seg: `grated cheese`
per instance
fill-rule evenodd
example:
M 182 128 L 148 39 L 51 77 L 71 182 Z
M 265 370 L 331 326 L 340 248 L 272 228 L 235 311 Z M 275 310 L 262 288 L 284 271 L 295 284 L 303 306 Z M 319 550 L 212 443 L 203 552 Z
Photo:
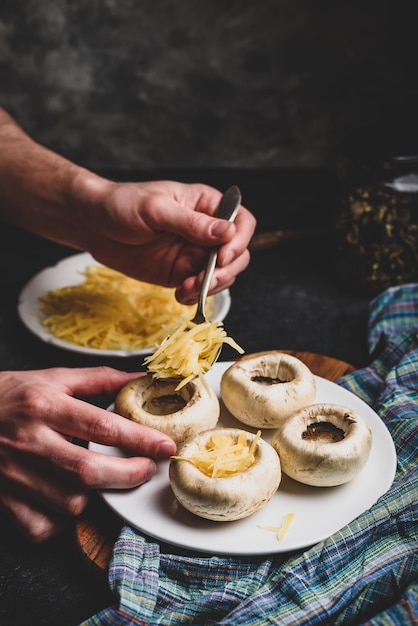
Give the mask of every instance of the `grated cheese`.
M 287 533 L 292 522 L 295 516 L 295 513 L 289 513 L 284 516 L 283 523 L 279 527 L 275 526 L 262 526 L 264 525 L 257 526 L 261 529 L 270 531 L 276 533 L 276 537 L 278 541 L 282 541 Z
M 248 469 L 255 462 L 255 454 L 258 442 L 261 436 L 261 432 L 259 430 L 249 446 L 247 442 L 247 437 L 245 433 L 240 433 L 238 438 L 232 436 L 228 434 L 214 433 L 206 444 L 200 443 L 198 451 L 190 456 L 185 457 L 181 456 L 173 456 L 174 459 L 190 462 L 201 471 L 211 478 L 221 478 L 235 475 Z
M 178 378 L 182 379 L 177 386 L 176 391 L 198 376 L 202 379 L 204 374 L 210 370 L 218 355 L 219 351 L 224 343 L 228 344 L 242 354 L 243 350 L 232 338 L 228 337 L 221 322 L 204 322 L 199 325 L 187 320 L 182 322 L 174 332 L 168 336 L 154 352 L 143 361 L 148 370 L 156 378 Z
M 182 317 L 190 319 L 194 315 L 195 307 L 180 304 L 175 297 L 175 290 L 139 281 L 104 266 L 89 266 L 83 273 L 85 280 L 81 284 L 65 287 L 49 292 L 39 299 L 39 306 L 42 314 L 41 323 L 55 337 L 81 346 L 102 349 L 142 349 L 157 345 L 162 342 L 167 332 L 167 326 Z

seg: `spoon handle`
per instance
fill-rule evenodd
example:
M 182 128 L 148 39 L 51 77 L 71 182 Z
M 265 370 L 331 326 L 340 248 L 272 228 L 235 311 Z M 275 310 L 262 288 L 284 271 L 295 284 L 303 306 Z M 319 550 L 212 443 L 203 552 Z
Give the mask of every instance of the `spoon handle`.
M 200 292 L 196 313 L 194 317 L 191 321 L 196 324 L 202 323 L 206 321 L 205 308 L 206 300 L 216 264 L 218 253 L 218 248 L 211 251 L 206 268 Z M 235 219 L 237 213 L 241 202 L 241 192 L 237 186 L 231 186 L 225 193 L 221 200 L 216 213 L 216 217 L 224 219 L 231 222 Z

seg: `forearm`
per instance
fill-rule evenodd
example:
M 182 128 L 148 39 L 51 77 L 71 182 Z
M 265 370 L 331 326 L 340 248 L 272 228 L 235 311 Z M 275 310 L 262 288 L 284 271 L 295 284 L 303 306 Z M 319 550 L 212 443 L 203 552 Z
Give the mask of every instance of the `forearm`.
M 4 221 L 61 243 L 78 248 L 82 247 L 82 229 L 89 206 L 102 191 L 107 181 L 38 144 L 27 135 L 6 112 L 0 109 L 0 218 Z

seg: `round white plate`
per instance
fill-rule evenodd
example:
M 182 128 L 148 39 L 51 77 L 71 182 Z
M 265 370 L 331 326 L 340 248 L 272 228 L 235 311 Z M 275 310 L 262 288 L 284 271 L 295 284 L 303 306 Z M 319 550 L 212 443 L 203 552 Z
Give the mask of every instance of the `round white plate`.
M 306 486 L 284 476 L 277 492 L 266 506 L 245 519 L 231 522 L 216 522 L 202 519 L 185 510 L 175 499 L 170 488 L 168 476 L 168 461 L 159 463 L 157 473 L 150 482 L 132 490 L 103 490 L 101 495 L 110 508 L 128 524 L 155 539 L 188 549 L 215 554 L 240 555 L 254 555 L 278 553 L 308 547 L 330 536 L 373 505 L 391 486 L 396 471 L 396 453 L 393 441 L 388 430 L 378 415 L 359 398 L 347 390 L 321 377 L 315 377 L 317 384 L 316 402 L 336 403 L 350 407 L 362 415 L 372 430 L 373 438 L 372 448 L 367 464 L 359 475 L 349 483 L 335 487 L 321 488 Z M 295 517 L 284 539 L 279 543 L 274 532 L 261 529 L 260 525 L 279 526 L 287 513 L 294 513 Z M 206 376 L 208 383 L 220 397 L 220 382 L 223 372 L 232 362 L 218 362 Z M 232 426 L 256 431 L 236 421 L 221 403 L 221 414 L 218 426 Z M 120 449 L 90 443 L 90 450 L 114 456 L 125 456 Z M 271 440 L 272 431 L 263 430 L 263 438 Z
M 88 266 L 101 265 L 88 253 L 80 253 L 61 260 L 56 265 L 46 268 L 33 277 L 22 290 L 19 296 L 17 310 L 22 321 L 29 330 L 45 342 L 66 350 L 90 355 L 120 357 L 129 357 L 148 354 L 152 351 L 152 347 L 142 349 L 124 350 L 106 350 L 83 347 L 72 343 L 55 338 L 40 322 L 42 315 L 38 305 L 39 298 L 50 291 L 63 287 L 82 283 L 85 279 L 83 273 Z M 213 319 L 221 321 L 227 316 L 231 303 L 230 293 L 227 289 L 213 296 L 214 310 Z

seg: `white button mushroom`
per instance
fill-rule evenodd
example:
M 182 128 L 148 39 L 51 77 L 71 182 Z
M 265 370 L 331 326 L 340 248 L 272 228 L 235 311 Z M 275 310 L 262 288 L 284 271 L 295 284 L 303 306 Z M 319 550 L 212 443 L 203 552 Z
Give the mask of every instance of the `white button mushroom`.
M 247 517 L 268 503 L 278 488 L 281 480 L 280 460 L 272 446 L 257 435 L 238 429 L 225 428 L 208 430 L 181 444 L 176 455 L 170 462 L 169 473 L 170 483 L 175 496 L 182 506 L 197 516 L 216 521 L 230 521 Z M 226 456 L 226 469 L 219 457 L 214 463 L 222 473 L 213 475 L 213 467 L 204 460 L 199 462 L 206 449 L 210 455 L 214 434 L 223 448 L 220 454 Z M 229 456 L 230 443 L 222 444 L 224 438 L 229 438 L 232 446 L 238 449 Z M 249 453 L 250 457 L 253 453 L 253 460 L 250 464 L 243 458 Z M 246 451 L 240 452 L 242 445 L 239 441 L 245 441 Z M 238 469 L 242 463 L 243 469 Z M 254 451 L 250 448 L 254 444 Z
M 225 405 L 232 415 L 244 424 L 259 428 L 275 428 L 299 409 L 315 401 L 316 393 L 316 386 L 314 376 L 308 367 L 296 357 L 279 351 L 267 351 L 246 355 L 229 367 L 224 373 L 221 380 L 221 396 Z
M 115 401 L 115 412 L 127 418 L 144 425 L 149 426 L 167 434 L 177 443 L 199 432 L 216 426 L 220 412 L 220 405 L 217 396 L 209 386 L 205 385 L 197 378 L 180 389 L 176 390 L 177 380 L 155 380 L 149 374 L 133 380 L 123 387 L 118 394 Z
M 280 425 L 272 439 L 272 445 L 279 455 L 283 472 L 292 478 L 302 483 L 314 486 L 327 487 L 342 484 L 351 480 L 359 473 L 366 463 L 370 453 L 372 442 L 372 432 L 364 419 L 350 408 L 340 405 L 322 403 L 305 407 Z

